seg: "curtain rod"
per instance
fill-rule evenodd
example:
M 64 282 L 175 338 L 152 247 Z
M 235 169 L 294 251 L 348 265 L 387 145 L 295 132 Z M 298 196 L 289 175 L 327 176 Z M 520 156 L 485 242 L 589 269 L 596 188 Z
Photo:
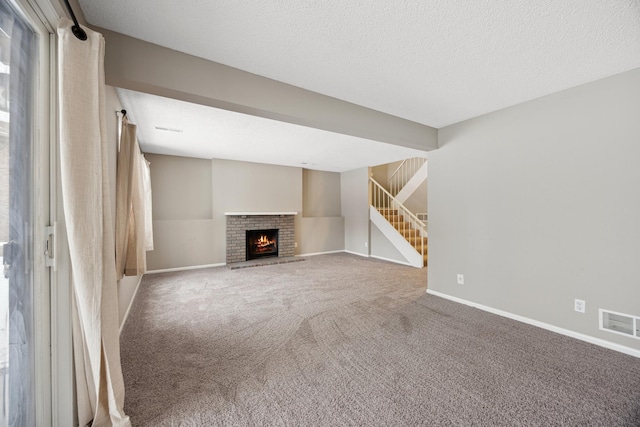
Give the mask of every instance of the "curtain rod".
M 87 40 L 87 35 L 85 31 L 81 28 L 74 13 L 70 4 L 68 0 L 64 0 L 65 3 L 68 10 L 71 15 L 74 24 L 72 27 L 72 31 L 75 36 L 80 40 L 83 41 Z

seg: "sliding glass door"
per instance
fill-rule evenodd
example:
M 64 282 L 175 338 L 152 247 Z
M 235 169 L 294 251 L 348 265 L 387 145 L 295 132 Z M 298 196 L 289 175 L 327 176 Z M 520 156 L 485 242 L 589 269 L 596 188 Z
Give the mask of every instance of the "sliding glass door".
M 42 151 L 37 138 L 36 115 L 39 110 L 36 104 L 38 71 L 38 37 L 13 2 L 0 0 L 0 258 L 2 265 L 0 276 L 0 425 L 19 426 L 30 426 L 38 424 L 36 403 L 39 378 L 36 374 L 42 359 L 36 356 L 43 344 L 35 338 L 48 333 L 48 322 L 40 322 L 38 305 L 39 289 L 48 286 L 48 276 L 45 272 L 41 250 L 44 243 L 36 241 L 42 237 L 45 223 L 43 213 L 48 200 L 48 188 L 42 190 Z

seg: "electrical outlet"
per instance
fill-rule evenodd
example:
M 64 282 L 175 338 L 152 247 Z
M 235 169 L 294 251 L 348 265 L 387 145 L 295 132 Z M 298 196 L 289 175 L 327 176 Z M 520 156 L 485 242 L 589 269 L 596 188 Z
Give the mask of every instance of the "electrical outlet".
M 294 248 L 297 248 L 298 247 L 298 243 L 296 242 L 294 242 Z
M 576 299 L 574 301 L 574 310 L 581 313 L 585 313 L 586 305 L 584 300 Z
M 368 242 L 364 242 L 364 247 L 367 248 L 368 246 Z
M 464 275 L 462 274 L 457 274 L 457 282 L 459 285 L 463 285 L 464 283 Z

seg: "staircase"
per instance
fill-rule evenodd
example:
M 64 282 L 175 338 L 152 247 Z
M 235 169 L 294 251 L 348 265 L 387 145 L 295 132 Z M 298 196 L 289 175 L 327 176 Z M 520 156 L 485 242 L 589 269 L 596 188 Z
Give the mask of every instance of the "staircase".
M 411 158 L 403 160 L 389 179 L 389 190 L 392 196 L 404 203 L 408 198 L 427 177 L 427 160 L 424 158 Z
M 426 235 L 426 230 L 418 229 L 414 228 L 410 222 L 404 220 L 404 216 L 399 214 L 398 209 L 378 208 L 378 212 L 394 227 L 417 252 L 422 256 L 423 266 L 427 266 L 428 258 L 427 248 L 428 244 L 428 238 Z
M 428 243 L 426 224 L 407 208 L 395 197 L 383 187 L 374 179 L 370 177 L 370 217 L 372 221 L 413 266 L 422 267 L 427 265 L 428 257 L 427 249 Z

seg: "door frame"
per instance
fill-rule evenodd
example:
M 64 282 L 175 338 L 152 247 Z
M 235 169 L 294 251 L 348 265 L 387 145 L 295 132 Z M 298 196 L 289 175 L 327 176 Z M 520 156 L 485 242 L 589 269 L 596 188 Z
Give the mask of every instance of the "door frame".
M 35 71 L 32 150 L 33 208 L 33 264 L 34 356 L 34 396 L 36 425 L 45 427 L 73 425 L 77 423 L 74 409 L 73 360 L 70 311 L 71 307 L 70 263 L 65 255 L 66 244 L 63 227 L 56 225 L 64 223 L 60 195 L 58 121 L 57 109 L 58 95 L 56 26 L 60 18 L 66 16 L 63 7 L 58 0 L 10 0 L 36 34 L 38 48 Z M 52 224 L 54 235 L 49 243 L 54 255 L 53 263 L 47 266 L 46 246 Z

